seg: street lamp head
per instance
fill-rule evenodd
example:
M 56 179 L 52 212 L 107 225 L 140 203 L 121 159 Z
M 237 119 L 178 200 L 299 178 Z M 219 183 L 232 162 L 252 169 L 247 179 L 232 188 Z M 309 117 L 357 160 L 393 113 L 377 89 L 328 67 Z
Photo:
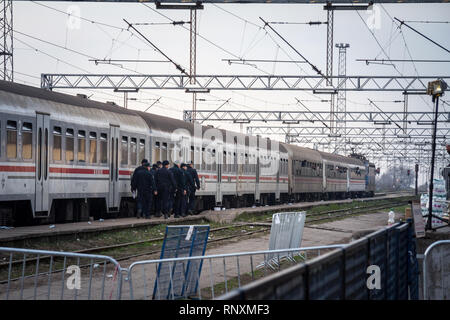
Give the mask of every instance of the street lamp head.
M 431 81 L 428 83 L 427 94 L 433 96 L 433 102 L 435 98 L 438 97 L 442 96 L 447 88 L 447 85 L 445 81 L 441 79 L 437 79 L 439 80 Z

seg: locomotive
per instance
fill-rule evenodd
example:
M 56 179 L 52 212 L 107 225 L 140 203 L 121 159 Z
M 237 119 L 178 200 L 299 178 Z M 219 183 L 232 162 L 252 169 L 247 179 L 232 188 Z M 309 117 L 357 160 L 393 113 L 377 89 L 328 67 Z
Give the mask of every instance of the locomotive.
M 104 103 L 91 100 L 83 95 L 74 96 L 0 80 L 0 225 L 12 226 L 80 221 L 119 216 L 133 216 L 136 205 L 130 189 L 131 175 L 144 157 L 152 162 L 168 160 L 172 163 L 177 155 L 184 159 L 192 159 L 201 181 L 201 189 L 197 191 L 197 211 L 217 207 L 231 208 L 311 200 L 341 199 L 351 197 L 373 196 L 375 188 L 375 166 L 364 158 L 340 156 L 258 137 L 217 129 L 223 136 L 229 135 L 234 138 L 212 143 L 193 143 L 197 131 L 204 136 L 213 128 L 153 114 L 123 108 L 113 103 Z M 181 130 L 185 133 L 178 135 L 172 133 Z

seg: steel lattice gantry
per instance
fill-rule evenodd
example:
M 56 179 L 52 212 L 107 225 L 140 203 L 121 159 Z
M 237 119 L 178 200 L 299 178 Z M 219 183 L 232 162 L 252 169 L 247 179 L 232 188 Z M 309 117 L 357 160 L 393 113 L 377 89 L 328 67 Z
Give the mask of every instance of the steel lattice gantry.
M 206 4 L 208 3 L 227 4 L 266 4 L 324 4 L 329 3 L 338 4 L 346 4 L 351 5 L 353 1 L 347 0 L 269 0 L 206 0 L 202 1 L 194 0 L 165 0 L 159 2 L 174 4 L 195 4 L 198 2 Z M 447 0 L 360 0 L 354 1 L 360 4 L 381 3 L 403 4 L 424 3 L 447 3 Z M 152 3 L 157 1 L 149 0 L 151 1 L 143 0 L 44 0 L 50 2 L 62 1 L 69 2 L 100 2 L 123 3 L 138 3 L 143 2 Z M 16 1 L 30 1 L 28 0 L 13 0 Z
M 254 121 L 271 122 L 281 122 L 284 124 L 298 124 L 301 122 L 320 123 L 327 127 L 330 120 L 330 111 L 267 111 L 246 111 L 224 110 L 197 110 L 196 116 L 195 120 L 212 121 L 230 121 L 236 123 L 249 123 Z M 404 112 L 363 111 L 359 112 L 351 111 L 346 111 L 346 122 L 369 122 L 375 124 L 386 125 L 404 122 Z M 434 120 L 434 116 L 432 112 L 408 112 L 407 117 L 407 122 L 415 123 L 419 125 L 431 125 Z M 449 114 L 445 112 L 438 112 L 438 123 L 449 122 Z M 184 110 L 184 121 L 192 121 L 192 112 L 189 110 Z
M 418 138 L 431 137 L 432 129 L 430 128 L 407 128 L 406 130 L 398 128 L 358 127 L 346 127 L 343 133 L 347 137 L 356 137 L 367 136 L 373 138 L 406 138 L 404 139 L 413 138 Z M 324 136 L 328 136 L 332 135 L 329 129 L 324 127 L 302 126 L 304 127 L 282 126 L 247 126 L 247 133 L 251 135 L 267 135 L 300 136 L 320 135 Z M 450 126 L 446 126 L 437 128 L 437 139 L 446 137 L 450 138 Z
M 0 33 L 0 80 L 13 81 L 13 9 L 12 0 L 0 0 L 0 29 L 2 30 Z
M 195 84 L 191 84 L 191 78 L 186 75 L 146 75 L 124 74 L 41 74 L 41 87 L 49 90 L 56 89 L 109 89 L 113 90 L 170 89 L 183 90 L 187 89 L 206 90 L 280 90 L 312 91 L 316 93 L 337 93 L 337 90 L 377 92 L 384 91 L 426 94 L 427 83 L 438 78 L 450 83 L 450 76 L 367 76 L 363 75 L 351 76 L 332 76 L 340 85 L 339 87 L 327 86 L 326 77 L 311 75 L 196 75 Z

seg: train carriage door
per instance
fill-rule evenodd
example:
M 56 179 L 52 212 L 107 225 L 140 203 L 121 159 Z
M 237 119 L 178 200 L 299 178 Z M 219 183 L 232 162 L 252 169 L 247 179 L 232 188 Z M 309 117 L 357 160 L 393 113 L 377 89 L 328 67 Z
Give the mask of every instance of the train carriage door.
M 255 178 L 256 178 L 255 183 L 255 203 L 259 203 L 260 201 L 260 149 L 256 149 L 256 153 L 255 155 L 256 159 Z
M 351 172 L 351 168 L 349 167 L 347 167 L 347 192 L 350 192 L 350 184 Z
M 119 185 L 118 181 L 119 169 L 118 170 L 119 162 L 119 146 L 118 139 L 119 141 L 120 130 L 119 126 L 110 125 L 110 134 L 109 145 L 110 143 L 109 153 L 110 157 L 109 158 L 110 168 L 109 173 L 110 177 L 109 182 L 109 189 L 108 208 L 119 208 L 119 200 L 120 202 L 119 193 Z
M 323 191 L 325 192 L 327 188 L 327 164 L 325 160 L 323 160 Z
M 216 194 L 216 204 L 221 206 L 222 202 L 222 177 L 223 157 L 223 144 L 218 142 L 216 146 L 215 159 L 217 169 L 217 173 Z
M 36 163 L 35 184 L 35 217 L 37 212 L 41 212 L 40 216 L 48 216 L 49 212 L 49 161 L 49 131 L 50 115 L 48 114 L 36 113 L 36 149 L 35 159 Z

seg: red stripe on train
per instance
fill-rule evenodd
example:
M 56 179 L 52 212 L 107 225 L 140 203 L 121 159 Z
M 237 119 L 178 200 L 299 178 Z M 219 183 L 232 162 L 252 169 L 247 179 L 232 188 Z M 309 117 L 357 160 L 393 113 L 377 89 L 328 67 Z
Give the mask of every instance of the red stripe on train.
M 0 171 L 3 172 L 35 172 L 35 167 L 33 166 L 0 166 Z
M 68 168 L 54 167 L 50 167 L 49 169 L 50 173 L 57 173 L 76 174 L 109 174 L 109 170 L 101 169 L 97 169 L 77 168 Z

